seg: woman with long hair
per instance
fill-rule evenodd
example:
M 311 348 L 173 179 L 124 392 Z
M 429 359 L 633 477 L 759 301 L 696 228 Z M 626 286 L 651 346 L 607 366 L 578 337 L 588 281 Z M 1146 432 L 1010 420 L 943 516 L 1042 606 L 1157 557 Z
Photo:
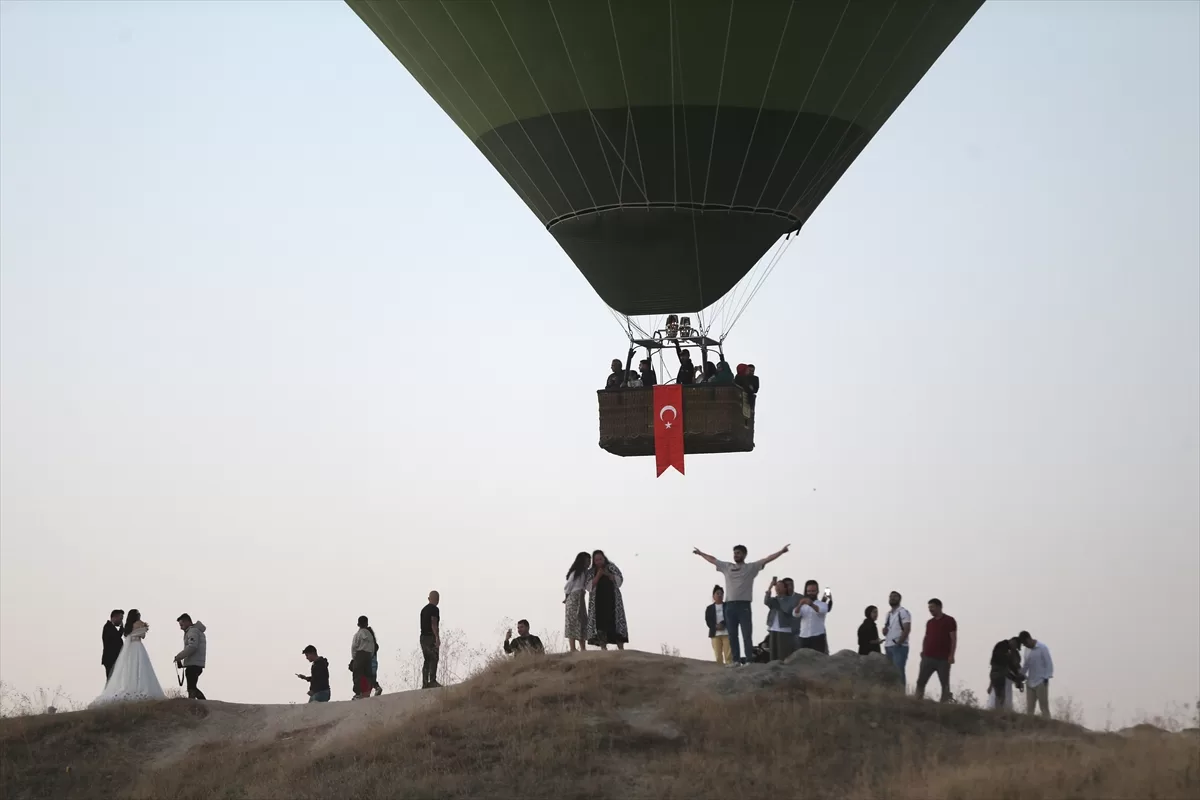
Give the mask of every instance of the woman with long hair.
M 586 635 L 588 627 L 588 609 L 583 596 L 588 587 L 587 573 L 592 561 L 592 556 L 586 552 L 579 552 L 566 574 L 566 583 L 564 588 L 565 622 L 565 636 L 569 641 L 571 651 L 586 650 Z
M 125 642 L 114 666 L 112 674 L 101 695 L 92 703 L 92 707 L 111 703 L 164 699 L 165 695 L 158 681 L 143 643 L 149 627 L 142 619 L 138 609 L 130 609 L 122 632 Z
M 623 576 L 618 567 L 608 559 L 602 550 L 595 550 L 592 556 L 591 565 L 586 573 L 589 596 L 589 617 L 587 629 L 587 642 L 606 651 L 609 644 L 615 644 L 620 651 L 628 641 L 628 631 L 621 590 Z

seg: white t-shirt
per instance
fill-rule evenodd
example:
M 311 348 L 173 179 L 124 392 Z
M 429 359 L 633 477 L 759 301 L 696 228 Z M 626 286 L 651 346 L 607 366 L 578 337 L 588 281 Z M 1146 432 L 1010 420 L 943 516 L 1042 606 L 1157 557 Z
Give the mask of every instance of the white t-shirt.
M 728 636 L 728 631 L 720 628 L 720 624 L 724 623 L 723 602 L 722 604 L 715 604 L 715 620 L 718 627 L 715 632 L 715 636 Z
M 828 612 L 828 605 L 823 601 L 818 600 L 808 604 L 798 605 L 792 614 L 800 618 L 799 638 L 808 638 L 826 634 L 825 617 Z
M 911 615 L 905 607 L 900 606 L 895 609 L 890 609 L 885 619 L 884 634 L 885 632 L 884 643 L 885 647 L 895 646 L 903 635 L 903 624 L 909 624 L 911 630 Z M 912 636 L 905 642 L 907 646 Z

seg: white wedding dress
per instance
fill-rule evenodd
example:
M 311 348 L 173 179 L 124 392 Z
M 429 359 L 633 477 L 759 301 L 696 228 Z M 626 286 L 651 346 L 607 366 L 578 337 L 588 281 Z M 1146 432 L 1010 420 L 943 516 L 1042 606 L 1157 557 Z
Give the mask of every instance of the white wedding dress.
M 1012 711 L 1013 708 L 1013 681 L 1005 679 L 1005 707 Z M 986 705 L 986 709 L 995 709 L 996 705 L 996 699 L 993 687 L 989 686 Z
M 148 630 L 148 626 L 142 626 L 135 629 L 126 637 L 110 677 L 101 695 L 94 700 L 91 707 L 114 703 L 165 699 L 165 695 L 156 676 L 143 642 Z

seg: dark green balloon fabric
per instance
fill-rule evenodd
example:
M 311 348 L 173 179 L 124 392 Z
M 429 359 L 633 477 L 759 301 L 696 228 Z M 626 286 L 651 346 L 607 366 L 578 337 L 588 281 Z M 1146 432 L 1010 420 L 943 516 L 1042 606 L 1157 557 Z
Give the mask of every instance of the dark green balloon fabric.
M 869 141 L 982 4 L 982 0 L 611 0 L 346 0 L 352 8 L 482 152 L 543 223 L 605 302 L 625 315 L 698 311 L 719 299 L 741 279 L 781 235 L 802 225 Z

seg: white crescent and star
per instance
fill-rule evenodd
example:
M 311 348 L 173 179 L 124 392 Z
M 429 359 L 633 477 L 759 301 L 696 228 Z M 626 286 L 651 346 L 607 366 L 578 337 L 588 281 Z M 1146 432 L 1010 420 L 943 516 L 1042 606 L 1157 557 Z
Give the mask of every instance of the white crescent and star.
M 676 419 L 678 415 L 676 408 L 672 405 L 664 405 L 660 411 L 660 420 L 664 422 L 666 428 L 671 429 L 672 421 L 665 420 L 664 415 L 669 409 L 673 414 L 672 420 Z

